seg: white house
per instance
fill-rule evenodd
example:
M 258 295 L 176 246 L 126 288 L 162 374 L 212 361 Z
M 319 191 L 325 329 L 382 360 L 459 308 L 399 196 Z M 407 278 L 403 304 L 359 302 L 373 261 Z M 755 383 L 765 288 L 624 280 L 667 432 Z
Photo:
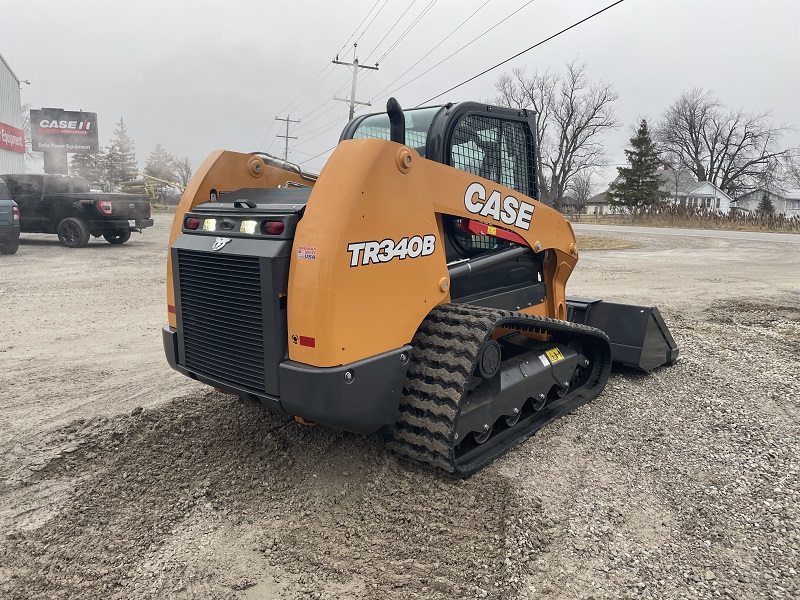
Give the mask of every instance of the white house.
M 594 215 L 603 215 L 613 213 L 612 208 L 607 201 L 607 192 L 601 192 L 588 199 L 584 212 L 585 214 Z
M 673 197 L 672 202 L 680 205 L 718 211 L 728 215 L 730 211 L 733 199 L 714 184 L 707 181 L 705 182 L 697 182 L 692 186 L 680 192 L 677 198 Z
M 734 201 L 733 207 L 737 209 L 749 212 L 753 212 L 757 210 L 760 203 L 765 194 L 771 201 L 775 209 L 775 214 L 781 214 L 790 218 L 796 216 L 800 216 L 800 189 L 791 189 L 771 191 L 760 188 L 742 195 Z
M 666 165 L 656 173 L 661 181 L 660 189 L 667 197 L 668 202 L 685 206 L 719 211 L 725 214 L 729 213 L 733 199 L 714 184 L 710 182 L 698 182 L 690 171 L 683 169 L 673 169 Z M 612 208 L 607 202 L 607 191 L 591 197 L 586 203 L 585 214 L 609 214 L 613 212 Z

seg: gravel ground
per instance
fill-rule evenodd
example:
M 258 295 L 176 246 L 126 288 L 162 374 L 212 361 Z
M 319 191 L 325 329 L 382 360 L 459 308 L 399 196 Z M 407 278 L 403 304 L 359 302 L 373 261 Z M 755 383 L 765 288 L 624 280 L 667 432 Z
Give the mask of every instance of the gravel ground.
M 162 358 L 159 329 L 165 320 L 163 278 L 169 215 L 156 215 L 156 226 L 119 248 L 95 240 L 86 250 L 63 250 L 51 236 L 26 235 L 19 253 L 0 262 L 0 338 L 0 598 L 541 598 L 795 598 L 800 596 L 800 427 L 798 419 L 800 357 L 800 245 L 775 242 L 613 234 L 637 242 L 637 250 L 584 252 L 569 292 L 621 301 L 659 304 L 682 350 L 680 363 L 648 375 L 618 370 L 598 399 L 551 425 L 470 480 L 456 481 L 392 457 L 380 438 L 351 435 L 323 427 L 305 428 L 286 417 L 189 381 L 171 371 Z

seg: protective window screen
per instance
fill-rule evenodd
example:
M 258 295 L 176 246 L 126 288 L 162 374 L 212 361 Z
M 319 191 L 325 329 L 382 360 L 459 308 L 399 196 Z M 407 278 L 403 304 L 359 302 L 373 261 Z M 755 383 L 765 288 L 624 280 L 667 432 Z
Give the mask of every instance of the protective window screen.
M 451 165 L 458 168 L 515 190 L 532 197 L 533 187 L 529 175 L 529 165 L 532 158 L 526 134 L 526 124 L 516 121 L 505 121 L 497 118 L 480 115 L 468 115 L 459 121 L 451 139 Z

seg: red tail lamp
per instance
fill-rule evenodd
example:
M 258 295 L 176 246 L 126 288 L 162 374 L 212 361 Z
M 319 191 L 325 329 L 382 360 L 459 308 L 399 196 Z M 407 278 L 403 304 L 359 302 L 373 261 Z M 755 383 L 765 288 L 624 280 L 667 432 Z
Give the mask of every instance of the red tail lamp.
M 187 217 L 184 222 L 184 228 L 191 230 L 197 230 L 200 225 L 200 219 L 193 217 Z
M 101 200 L 96 203 L 96 205 L 99 211 L 104 215 L 112 215 L 112 202 L 109 200 Z
M 269 235 L 279 235 L 283 233 L 285 228 L 285 225 L 283 221 L 263 221 L 261 225 L 261 229 L 262 233 Z

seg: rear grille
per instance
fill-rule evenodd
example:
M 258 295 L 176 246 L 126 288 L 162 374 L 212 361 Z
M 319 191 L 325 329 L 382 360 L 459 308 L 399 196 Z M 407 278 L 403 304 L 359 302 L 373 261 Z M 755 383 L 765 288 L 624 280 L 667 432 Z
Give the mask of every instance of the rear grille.
M 260 265 L 258 257 L 216 254 L 178 249 L 178 270 L 180 289 L 180 311 L 184 350 L 184 361 L 187 368 L 198 373 L 223 380 L 259 392 L 265 392 L 264 346 Z

